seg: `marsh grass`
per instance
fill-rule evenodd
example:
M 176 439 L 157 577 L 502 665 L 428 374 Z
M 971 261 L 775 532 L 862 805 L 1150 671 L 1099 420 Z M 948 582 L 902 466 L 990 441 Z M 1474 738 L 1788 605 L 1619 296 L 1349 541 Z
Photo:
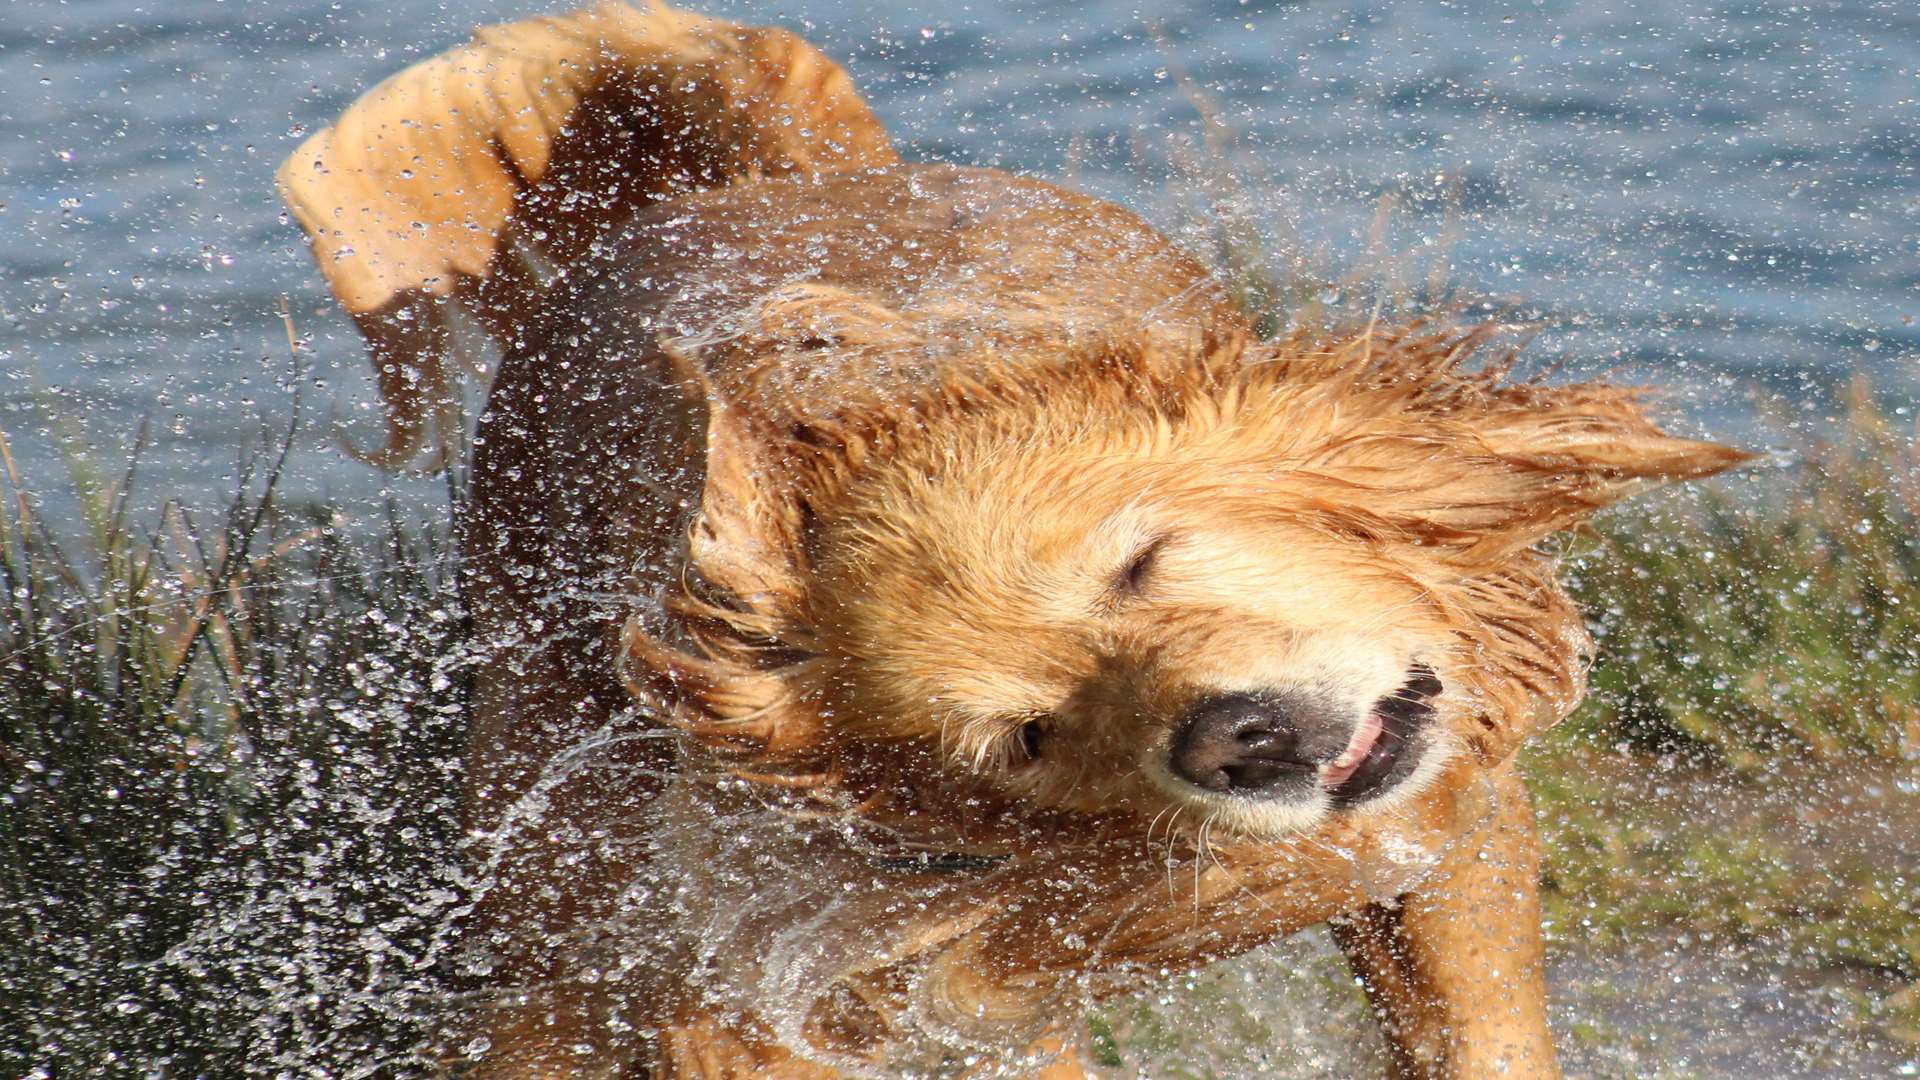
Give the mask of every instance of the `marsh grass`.
M 145 522 L 129 512 L 135 469 L 107 484 L 79 457 L 69 473 L 83 528 L 49 527 L 8 456 L 0 515 L 0 924 L 0 1073 L 13 1076 L 315 1074 L 350 1076 L 399 1072 L 441 992 L 442 956 L 462 891 L 456 862 L 457 750 L 465 711 L 464 627 L 445 531 L 402 524 L 399 515 L 355 531 L 323 508 L 282 508 L 274 497 L 283 450 L 251 455 L 232 503 L 208 521 L 171 503 Z
M 1887 418 L 1862 380 L 1849 388 L 1838 428 L 1824 437 L 1794 436 L 1787 462 L 1751 476 L 1746 494 L 1706 487 L 1687 500 L 1634 507 L 1602 521 L 1595 545 L 1574 545 L 1574 579 L 1604 647 L 1592 676 L 1593 694 L 1579 723 L 1612 730 L 1640 749 L 1708 753 L 1734 768 L 1753 772 L 1780 758 L 1920 760 L 1920 431 Z

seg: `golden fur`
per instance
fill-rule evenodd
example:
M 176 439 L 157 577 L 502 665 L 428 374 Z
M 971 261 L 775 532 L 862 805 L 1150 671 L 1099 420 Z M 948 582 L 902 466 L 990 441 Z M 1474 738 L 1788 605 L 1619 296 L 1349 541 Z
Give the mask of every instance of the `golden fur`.
M 478 632 L 489 649 L 468 760 L 469 818 L 480 844 L 474 1004 L 452 1019 L 449 1050 L 484 1075 L 808 1076 L 1084 1073 L 1067 1004 L 1125 992 L 1329 919 L 1384 1017 L 1397 1076 L 1555 1075 L 1545 1024 L 1531 817 L 1510 756 L 1579 701 L 1588 639 L 1539 542 L 1644 485 L 1718 472 L 1741 455 L 1659 432 L 1631 389 L 1510 381 L 1497 327 L 1368 326 L 1260 341 L 1207 271 L 1125 211 L 1052 186 L 987 170 L 901 165 L 841 71 L 792 35 L 614 6 L 514 24 L 390 80 L 294 156 L 281 178 L 336 290 L 373 342 L 393 423 L 382 458 L 395 462 L 457 431 L 447 376 L 453 312 L 470 307 L 505 349 L 474 457 L 474 496 L 461 521 Z M 1281 692 L 1316 702 L 1317 782 L 1288 798 L 1198 787 L 1169 762 L 1206 703 Z M 1406 738 L 1409 767 L 1369 801 L 1342 803 L 1333 749 L 1365 752 L 1413 671 L 1431 720 Z

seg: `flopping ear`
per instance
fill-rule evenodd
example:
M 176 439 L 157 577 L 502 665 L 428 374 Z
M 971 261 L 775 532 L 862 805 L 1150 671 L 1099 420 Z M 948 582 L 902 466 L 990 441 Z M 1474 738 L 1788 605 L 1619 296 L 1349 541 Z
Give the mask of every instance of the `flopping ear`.
M 717 399 L 704 379 L 699 385 L 706 396 L 706 471 L 699 511 L 693 525 L 688 562 L 706 585 L 727 594 L 729 604 L 744 611 L 761 612 L 768 621 L 792 613 L 799 602 L 801 522 L 789 487 L 778 479 L 778 451 L 757 434 L 740 406 Z
M 876 355 L 887 361 L 888 374 L 896 375 L 924 343 L 898 311 L 852 290 L 804 281 L 776 290 L 760 301 L 749 329 L 711 346 L 704 360 L 669 349 L 680 385 L 700 400 L 706 433 L 706 472 L 701 504 L 691 543 L 689 565 L 708 583 L 728 593 L 737 606 L 792 618 L 800 608 L 805 519 L 812 501 L 831 489 L 866 442 L 847 420 L 873 391 L 861 363 Z M 718 388 L 706 373 L 709 368 L 730 373 L 730 383 Z M 837 371 L 823 400 L 819 368 Z M 787 361 L 799 352 L 822 354 L 798 364 Z
M 425 445 L 444 446 L 452 420 L 449 315 L 463 309 L 497 340 L 510 341 L 539 310 L 547 267 L 565 268 L 582 259 L 605 230 L 649 202 L 750 176 L 877 167 L 897 160 L 883 128 L 839 67 L 801 39 L 783 30 L 744 27 L 652 4 L 640 9 L 609 1 L 593 9 L 478 29 L 472 42 L 415 65 L 381 83 L 295 151 L 278 172 L 281 193 L 311 242 L 326 281 L 369 342 L 390 422 L 384 447 L 366 456 L 387 467 L 409 463 Z
M 1720 445 L 1670 436 L 1650 422 L 1638 392 L 1601 385 L 1563 387 L 1519 386 L 1495 391 L 1481 411 L 1451 421 L 1464 424 L 1458 465 L 1423 491 L 1417 513 L 1428 549 L 1445 552 L 1433 596 L 1447 608 L 1480 688 L 1478 710 L 1463 733 L 1474 756 L 1489 764 L 1506 759 L 1533 732 L 1551 726 L 1569 714 L 1583 697 L 1592 648 L 1582 617 L 1554 578 L 1552 563 L 1531 550 L 1545 535 L 1576 525 L 1597 510 L 1655 484 L 1708 476 L 1746 460 L 1748 455 Z
M 696 746 L 734 771 L 775 782 L 803 785 L 811 783 L 816 766 L 805 754 L 817 738 L 815 718 L 792 703 L 790 685 L 768 656 L 778 649 L 798 598 L 797 527 L 790 494 L 770 464 L 768 448 L 741 408 L 716 389 L 697 357 L 663 342 L 660 353 L 675 390 L 677 418 L 703 448 L 701 496 L 689 522 L 687 556 L 680 580 L 668 583 L 668 619 L 659 618 L 652 609 L 635 610 L 622 628 L 620 674 L 633 698 L 685 732 Z
M 859 388 L 874 389 L 860 376 L 860 364 L 878 356 L 890 372 L 926 342 L 900 312 L 858 292 L 814 283 L 799 283 L 768 294 L 748 327 L 734 335 L 682 349 L 669 342 L 661 346 L 690 430 L 703 433 L 704 474 L 699 505 L 691 523 L 685 573 L 672 607 L 679 617 L 677 627 L 651 627 L 638 615 L 628 621 L 623 638 L 625 676 L 636 697 L 670 700 L 677 723 L 729 770 L 767 782 L 817 786 L 831 766 L 820 758 L 820 717 L 793 696 L 792 668 L 805 664 L 812 650 L 805 607 L 806 531 L 817 500 L 828 499 L 875 443 L 885 424 L 875 421 Z M 843 376 L 823 387 L 803 375 L 817 366 L 838 367 Z M 795 352 L 832 352 L 798 365 L 786 363 Z
M 1491 393 L 1484 411 L 1447 420 L 1466 425 L 1459 445 L 1463 458 L 1456 470 L 1442 470 L 1426 488 L 1421 514 L 1435 531 L 1463 547 L 1465 562 L 1491 562 L 1531 546 L 1550 533 L 1577 524 L 1599 509 L 1658 484 L 1707 477 L 1751 459 L 1749 454 L 1721 445 L 1664 433 L 1647 415 L 1644 391 L 1598 384 L 1558 387 L 1527 385 L 1506 387 Z
M 1750 459 L 1744 451 L 1664 433 L 1648 415 L 1646 390 L 1598 383 L 1557 386 L 1538 381 L 1510 381 L 1511 351 L 1481 365 L 1474 360 L 1503 330 L 1495 323 L 1461 329 L 1418 323 L 1392 328 L 1371 328 L 1331 342 L 1302 339 L 1282 343 L 1245 370 L 1243 391 L 1256 400 L 1267 394 L 1281 440 L 1277 450 L 1297 478 L 1293 483 L 1335 516 L 1351 511 L 1443 553 L 1467 571 L 1489 568 L 1612 503 L 1655 484 L 1706 477 Z
M 1498 390 L 1486 411 L 1471 420 L 1472 443 L 1484 457 L 1459 482 L 1435 486 L 1425 516 L 1455 547 L 1453 563 L 1465 576 L 1450 590 L 1450 600 L 1471 613 L 1464 635 L 1485 675 L 1486 704 L 1499 706 L 1483 713 L 1468 743 L 1483 762 L 1505 760 L 1529 734 L 1563 720 L 1583 698 L 1592 648 L 1582 617 L 1554 578 L 1552 564 L 1529 551 L 1545 535 L 1576 525 L 1599 509 L 1657 484 L 1705 477 L 1746 461 L 1750 455 L 1721 445 L 1672 436 L 1659 429 L 1646 414 L 1642 392 L 1592 383 L 1567 387 L 1523 386 Z

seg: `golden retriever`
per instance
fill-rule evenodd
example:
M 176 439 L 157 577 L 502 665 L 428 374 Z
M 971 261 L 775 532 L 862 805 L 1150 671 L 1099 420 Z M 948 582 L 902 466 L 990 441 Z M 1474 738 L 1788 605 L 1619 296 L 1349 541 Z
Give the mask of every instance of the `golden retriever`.
M 449 1020 L 446 1053 L 470 1076 L 749 1077 L 1087 1075 L 1077 1004 L 1132 991 L 1327 920 L 1381 1015 L 1396 1076 L 1556 1076 L 1545 1011 L 1533 817 L 1511 755 L 1580 699 L 1587 638 L 1539 543 L 1646 483 L 1705 476 L 1741 460 L 1733 450 L 1663 435 L 1629 389 L 1512 381 L 1482 354 L 1494 329 L 1422 323 L 1257 338 L 1216 277 L 1129 212 L 1050 184 L 993 170 L 902 163 L 841 69 L 798 38 L 667 9 L 613 6 L 497 27 L 380 85 L 288 160 L 280 181 L 328 280 L 369 339 L 391 424 L 376 461 L 446 464 L 463 436 L 450 364 L 471 318 L 501 346 L 499 368 L 472 442 L 473 494 L 460 519 L 470 601 L 486 652 L 466 769 L 478 878 L 468 996 Z

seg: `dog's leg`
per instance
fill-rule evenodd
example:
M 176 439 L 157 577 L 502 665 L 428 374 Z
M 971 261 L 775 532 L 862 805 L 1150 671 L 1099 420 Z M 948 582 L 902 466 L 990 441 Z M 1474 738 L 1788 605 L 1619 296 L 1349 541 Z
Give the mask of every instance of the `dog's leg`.
M 1392 1076 L 1398 1080 L 1500 1076 L 1549 1080 L 1560 1075 L 1547 1023 L 1538 883 L 1539 854 L 1531 805 L 1524 787 L 1510 763 L 1493 776 L 1499 802 L 1486 844 L 1455 852 L 1433 880 L 1393 905 L 1374 904 L 1333 923 L 1335 935 L 1381 1017 L 1388 1041 Z

